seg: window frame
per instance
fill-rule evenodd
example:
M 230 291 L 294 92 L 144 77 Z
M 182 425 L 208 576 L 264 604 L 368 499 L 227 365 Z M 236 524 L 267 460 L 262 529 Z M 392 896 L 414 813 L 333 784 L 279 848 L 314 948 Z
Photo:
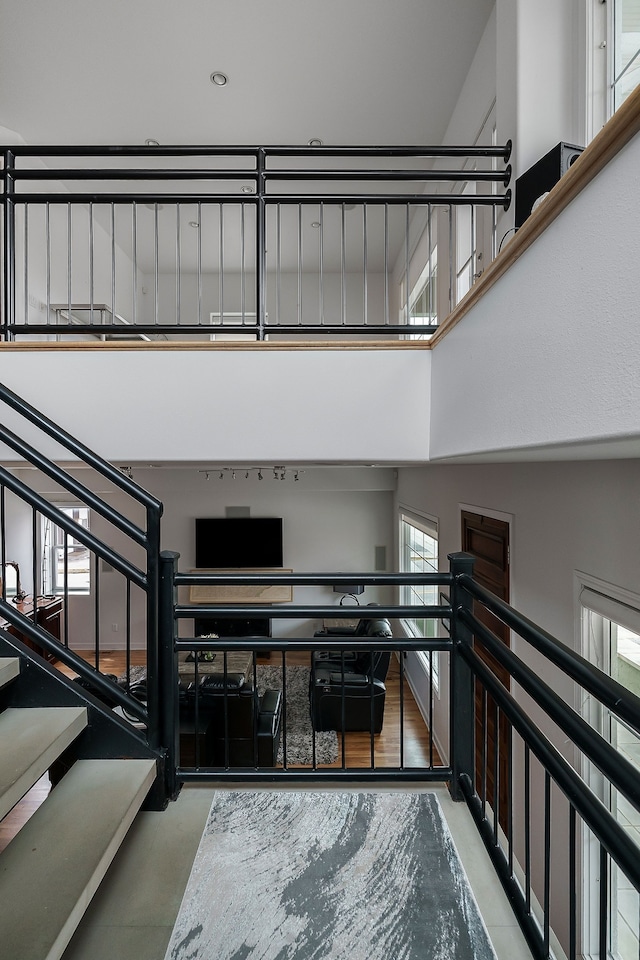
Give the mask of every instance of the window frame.
M 43 593 L 48 596 L 90 596 L 92 592 L 92 564 L 91 551 L 77 538 L 66 532 L 53 521 L 43 515 L 41 526 L 41 577 Z M 67 557 L 77 547 L 86 552 L 88 564 L 86 586 L 78 587 L 69 587 L 69 561 L 64 565 L 64 551 L 67 550 Z M 77 502 L 66 502 L 53 505 L 82 529 L 90 530 L 91 512 L 87 505 Z M 67 574 L 67 584 L 59 576 L 60 563 L 64 566 Z M 72 516 L 73 511 L 83 511 L 85 522 Z
M 398 571 L 403 572 L 417 572 L 405 568 L 405 551 L 404 524 L 409 525 L 434 541 L 436 545 L 435 558 L 426 558 L 426 562 L 432 561 L 432 572 L 439 572 L 439 523 L 436 517 L 410 509 L 400 505 L 398 509 Z M 416 658 L 431 681 L 434 693 L 439 694 L 440 668 L 438 651 L 415 651 Z M 418 618 L 401 618 L 400 622 L 406 635 L 412 638 L 436 639 L 439 635 L 439 620 L 425 619 L 426 628 L 421 631 L 416 625 Z M 415 605 L 415 592 L 410 585 L 401 585 L 399 589 L 399 602 Z M 424 587 L 424 591 L 433 591 L 433 595 L 425 605 L 438 605 L 440 587 Z M 407 599 L 406 592 L 412 590 L 412 594 Z

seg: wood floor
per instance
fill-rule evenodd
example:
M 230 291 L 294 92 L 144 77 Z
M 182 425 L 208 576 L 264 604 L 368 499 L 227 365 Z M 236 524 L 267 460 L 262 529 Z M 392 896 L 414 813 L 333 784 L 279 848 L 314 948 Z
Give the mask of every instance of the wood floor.
M 401 696 L 400 665 L 393 657 L 386 683 L 387 688 L 383 730 L 373 738 L 373 765 L 377 768 L 400 766 L 400 738 Z M 431 747 L 429 733 L 406 680 L 402 682 L 403 748 L 403 764 L 405 768 L 422 768 L 431 764 L 438 767 L 442 763 L 435 746 Z M 50 789 L 48 776 L 44 775 L 0 823 L 0 851 L 4 848 L 45 799 Z M 345 735 L 344 767 L 353 771 L 372 767 L 372 747 L 370 734 L 352 732 Z M 100 663 L 102 672 L 120 675 L 125 671 L 125 657 L 123 651 L 101 652 Z M 287 666 L 308 664 L 310 655 L 306 653 L 287 654 Z M 131 665 L 145 665 L 145 651 L 131 651 Z M 343 767 L 341 736 L 339 737 L 339 758 L 331 767 Z M 60 670 L 71 677 L 75 673 L 62 665 L 56 664 Z M 273 660 L 259 657 L 257 662 L 276 662 L 275 654 Z

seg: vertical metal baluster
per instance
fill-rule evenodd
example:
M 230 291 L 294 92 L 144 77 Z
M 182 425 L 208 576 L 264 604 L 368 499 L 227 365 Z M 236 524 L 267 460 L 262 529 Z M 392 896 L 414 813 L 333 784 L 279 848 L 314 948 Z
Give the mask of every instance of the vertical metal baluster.
M 368 324 L 368 232 L 367 205 L 363 202 L 363 310 L 364 324 Z
M 111 323 L 115 326 L 116 306 L 116 254 L 115 231 L 115 204 L 111 203 L 111 210 L 110 218 L 111 248 Z
M 428 222 L 427 228 L 428 230 L 428 254 L 429 298 L 429 322 L 433 323 L 435 316 L 433 301 L 434 290 L 433 287 L 433 275 L 432 252 L 432 207 L 430 203 L 427 208 Z
M 223 653 L 223 679 L 224 683 L 223 688 L 224 727 L 224 765 L 227 770 L 230 766 L 230 750 L 229 735 L 230 729 L 228 703 L 229 696 L 228 685 L 228 651 L 226 648 Z
M 574 806 L 570 803 L 569 812 L 569 920 L 570 925 L 569 934 L 569 960 L 577 960 L 577 882 L 576 855 L 577 851 L 576 836 L 576 812 Z
M 302 227 L 302 204 L 298 204 L 298 209 L 298 292 L 298 323 L 302 325 L 302 268 L 303 250 Z
M 51 287 L 51 246 L 50 223 L 50 206 L 48 202 L 45 205 L 45 230 L 46 250 L 45 254 L 46 260 L 46 311 L 47 323 L 50 323 Z
M 475 206 L 470 203 L 470 225 L 471 267 L 470 287 L 475 281 L 475 275 L 477 271 L 477 254 L 475 236 Z
M 37 548 L 38 538 L 38 515 L 36 509 L 32 508 L 32 576 L 33 606 L 32 617 L 34 625 L 37 624 L 38 602 L 38 552 Z
M 341 660 L 341 741 L 342 763 L 342 769 L 346 769 L 346 695 L 345 686 L 344 649 L 340 650 Z
M 400 688 L 399 692 L 400 714 L 400 769 L 404 769 L 404 657 L 405 655 L 403 650 L 399 650 L 399 674 Z
M 600 843 L 600 875 L 599 918 L 599 957 L 603 960 L 609 956 L 608 950 L 609 946 L 608 942 L 609 938 L 608 929 L 609 899 L 609 890 L 608 857 L 604 846 Z
M 176 321 L 179 325 L 181 322 L 181 232 L 181 208 L 179 202 L 176 205 Z
M 428 708 L 429 722 L 429 766 L 432 770 L 434 763 L 434 745 L 433 722 L 434 697 L 433 682 L 433 651 L 429 651 L 429 704 Z
M 551 835 L 551 780 L 549 772 L 545 771 L 544 811 L 545 815 L 544 824 L 544 883 L 543 906 L 543 932 L 545 956 L 549 957 L 550 929 L 550 857 Z
M 71 203 L 67 203 L 67 230 L 68 234 L 67 251 L 68 256 L 67 273 L 67 289 L 68 311 L 68 322 L 71 323 L 72 288 L 72 210 Z
M 276 208 L 276 230 L 277 234 L 276 251 L 277 260 L 276 269 L 276 323 L 280 322 L 281 316 L 281 275 L 282 269 L 281 265 L 282 257 L 282 242 L 281 219 L 281 206 L 278 204 Z
M 69 557 L 68 540 L 68 535 L 66 531 L 64 532 L 63 553 L 63 602 L 65 617 L 65 646 L 68 647 L 68 626 L 67 626 L 69 606 L 69 570 L 68 561 Z
M 449 214 L 448 218 L 449 226 L 449 314 L 453 309 L 454 304 L 457 300 L 457 294 L 454 300 L 454 293 L 455 271 L 454 267 L 455 263 L 454 237 L 453 216 L 453 205 L 449 203 Z
M 69 602 L 68 579 L 68 556 L 67 543 L 65 538 L 64 549 L 64 566 L 63 589 L 63 596 L 62 600 L 64 616 L 63 622 L 64 624 L 64 645 L 68 650 L 69 644 Z M 66 539 L 66 531 L 65 536 Z
M 94 205 L 90 201 L 89 208 L 89 269 L 90 321 L 90 325 L 94 325 L 94 245 Z M 134 257 L 135 255 L 135 243 L 134 245 Z
M 407 326 L 410 322 L 410 249 L 409 245 L 410 217 L 410 209 L 408 203 L 405 212 L 405 323 Z
M 499 834 L 499 828 L 498 809 L 500 801 L 499 786 L 500 788 L 499 769 L 499 734 L 500 712 L 497 704 L 494 700 L 494 709 L 493 713 L 494 725 L 493 764 L 493 795 L 492 799 L 493 813 L 493 823 L 494 841 L 497 846 Z
M 100 652 L 100 571 L 99 558 L 93 554 L 95 577 L 95 589 L 94 612 L 94 628 L 95 632 L 94 665 L 97 671 L 99 670 Z
M 135 200 L 132 204 L 132 269 L 133 291 L 132 316 L 134 326 L 137 322 L 137 294 L 138 288 L 137 265 L 137 206 Z
M 528 746 L 525 742 L 524 749 L 524 817 L 525 839 L 525 905 L 527 914 L 531 913 L 531 819 L 530 796 L 530 751 Z
M 131 582 L 128 577 L 126 580 L 126 666 L 127 688 L 129 687 L 130 683 L 131 659 Z
M 282 717 L 281 721 L 282 739 L 282 766 L 285 771 L 287 768 L 287 722 L 288 724 L 287 709 L 286 685 L 285 681 L 286 673 L 286 653 L 283 649 L 281 658 L 282 660 Z
M 389 206 L 386 202 L 384 205 L 384 320 L 385 326 L 389 326 L 389 298 L 390 294 L 389 277 L 389 222 L 388 218 L 389 212 Z
M 219 205 L 219 312 L 220 316 L 219 321 L 222 326 L 224 319 L 224 206 L 222 202 Z
M 246 277 L 245 272 L 246 268 L 245 257 L 245 204 L 242 202 L 241 207 L 240 239 L 241 249 L 241 325 L 245 324 L 246 304 L 245 295 L 246 297 L 245 284 Z
M 254 697 L 255 701 L 253 713 L 253 734 L 254 756 L 254 768 L 259 769 L 259 761 L 258 720 L 259 705 L 257 674 L 257 652 L 253 648 L 252 655 L 252 661 L 253 683 Z
M 508 857 L 509 875 L 513 878 L 513 865 L 514 861 L 513 850 L 513 829 L 514 825 L 513 812 L 513 728 L 509 722 L 507 737 L 507 782 L 508 786 L 507 807 L 507 827 Z
M 488 752 L 488 700 L 486 687 L 482 687 L 482 740 L 483 744 L 482 755 L 482 775 L 481 779 L 482 785 L 482 795 L 481 799 L 483 820 L 486 816 L 487 780 Z
M 200 687 L 199 664 L 199 652 L 192 651 L 194 658 L 194 689 L 195 693 L 194 714 L 194 765 L 196 769 L 200 767 L 200 749 L 199 734 L 200 704 Z M 226 686 L 226 674 L 225 676 L 225 688 Z M 226 729 L 225 731 L 225 743 L 226 741 Z
M 340 248 L 341 264 L 341 321 L 342 325 L 346 324 L 346 233 L 345 210 L 345 204 L 341 203 L 341 244 Z
M 29 217 L 30 207 L 28 204 L 24 206 L 24 290 L 24 313 L 25 323 L 28 323 L 29 315 L 29 296 L 28 291 L 29 287 L 28 280 L 28 259 L 29 237 Z
M 154 204 L 154 325 L 157 326 L 159 317 L 159 215 L 158 204 L 156 201 Z
M 319 231 L 319 321 L 322 326 L 325 320 L 324 315 L 324 205 L 320 201 L 319 210 L 319 220 L 320 224 Z
M 197 221 L 198 225 L 197 232 L 197 276 L 198 308 L 197 313 L 198 319 L 198 325 L 202 324 L 203 281 L 202 274 L 202 204 L 198 201 L 197 208 Z
M 370 765 L 371 769 L 375 769 L 375 751 L 374 728 L 375 703 L 374 666 L 374 651 L 369 649 L 369 676 L 370 698 Z

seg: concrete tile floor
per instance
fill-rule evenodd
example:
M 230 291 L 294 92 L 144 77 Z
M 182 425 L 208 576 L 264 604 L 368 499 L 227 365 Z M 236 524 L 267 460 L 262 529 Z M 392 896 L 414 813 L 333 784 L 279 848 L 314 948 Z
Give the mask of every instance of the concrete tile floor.
M 211 787 L 191 785 L 184 787 L 178 800 L 161 813 L 143 813 L 139 815 L 101 887 L 63 956 L 63 960 L 163 960 L 210 807 L 213 791 Z M 499 960 L 530 960 L 531 956 L 465 805 L 452 803 L 445 785 L 428 785 L 423 789 L 437 793 Z M 363 785 L 352 785 L 341 789 L 363 790 Z M 243 786 L 228 785 L 228 789 L 247 789 Z M 390 786 L 379 789 L 396 790 L 400 787 Z M 323 789 L 319 784 L 312 789 Z

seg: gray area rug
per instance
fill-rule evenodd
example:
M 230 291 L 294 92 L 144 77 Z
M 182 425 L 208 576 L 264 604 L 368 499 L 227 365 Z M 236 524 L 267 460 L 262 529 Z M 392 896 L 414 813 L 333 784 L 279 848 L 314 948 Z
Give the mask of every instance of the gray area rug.
M 286 668 L 286 697 L 284 726 L 286 730 L 286 755 L 287 765 L 313 764 L 313 733 L 310 715 L 309 698 L 309 686 L 310 668 L 303 666 L 295 666 Z M 338 739 L 336 731 L 320 731 L 315 733 L 315 764 L 331 764 L 338 758 Z M 259 664 L 256 669 L 258 690 L 261 695 L 268 688 L 282 690 L 282 667 Z M 278 756 L 278 762 L 283 763 L 284 738 L 282 736 Z
M 286 669 L 286 712 L 283 726 L 286 730 L 286 755 L 287 765 L 311 765 L 313 761 L 313 733 L 310 715 L 308 690 L 310 669 L 304 666 L 293 666 Z M 322 731 L 315 734 L 315 762 L 319 765 L 331 764 L 338 759 L 338 737 L 336 731 Z M 267 689 L 283 690 L 281 666 L 258 664 L 256 668 L 257 687 L 260 695 Z M 130 683 L 146 678 L 146 667 L 133 666 L 130 671 Z M 285 737 L 281 736 L 278 758 L 278 764 L 283 762 Z M 122 674 L 119 679 L 126 679 L 126 674 Z
M 437 798 L 433 794 L 305 792 L 290 791 L 216 792 L 165 960 L 452 960 L 496 960 Z

